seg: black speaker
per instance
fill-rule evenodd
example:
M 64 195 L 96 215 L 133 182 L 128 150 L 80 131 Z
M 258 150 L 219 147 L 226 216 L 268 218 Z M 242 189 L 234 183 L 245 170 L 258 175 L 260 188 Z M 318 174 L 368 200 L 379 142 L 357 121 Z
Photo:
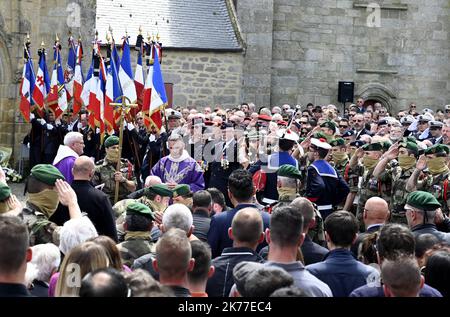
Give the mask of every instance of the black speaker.
M 354 94 L 354 82 L 339 81 L 338 90 L 338 101 L 342 103 L 349 102 L 353 102 Z

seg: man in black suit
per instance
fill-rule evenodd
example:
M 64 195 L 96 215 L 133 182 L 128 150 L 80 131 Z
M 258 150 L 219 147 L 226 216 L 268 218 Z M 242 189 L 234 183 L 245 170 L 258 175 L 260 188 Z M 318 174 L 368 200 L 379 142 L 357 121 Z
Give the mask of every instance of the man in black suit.
M 356 140 L 358 140 L 360 139 L 362 135 L 371 135 L 370 131 L 365 128 L 365 124 L 364 119 L 364 115 L 359 113 L 355 115 L 352 120 L 354 129 L 356 134 Z
M 366 231 L 359 234 L 352 246 L 351 250 L 357 258 L 358 254 L 359 244 L 363 241 L 364 237 L 370 234 L 380 230 L 383 225 L 387 222 L 390 216 L 389 208 L 387 202 L 383 199 L 379 197 L 370 197 L 366 202 L 363 213 L 363 220 L 365 225 Z
M 233 218 L 238 211 L 244 208 L 249 207 L 257 208 L 254 202 L 255 188 L 253 184 L 251 172 L 242 169 L 238 169 L 231 174 L 228 180 L 228 194 L 231 201 L 234 206 L 234 209 L 217 214 L 211 219 L 210 228 L 208 232 L 208 243 L 210 244 L 213 258 L 219 256 L 226 247 L 231 247 L 233 242 L 228 235 L 228 228 L 231 227 Z M 270 216 L 267 212 L 260 212 L 262 216 L 263 220 L 264 229 L 269 228 Z M 267 244 L 263 242 L 258 247 L 258 251 Z
M 27 262 L 31 261 L 32 256 L 32 252 L 29 246 L 29 238 L 27 226 L 17 217 L 4 216 L 0 216 L 0 297 L 29 297 L 31 296 L 25 286 L 25 274 L 27 266 Z
M 211 195 L 208 191 L 204 190 L 200 190 L 193 194 L 193 204 L 192 208 L 193 212 L 193 223 L 194 227 L 193 234 L 203 242 L 207 242 L 207 236 L 210 226 L 211 219 L 210 217 L 212 201 Z
M 90 182 L 91 179 L 94 174 L 95 166 L 91 159 L 86 156 L 81 156 L 75 160 L 73 170 L 74 180 L 71 186 L 74 190 L 77 196 L 79 205 L 82 212 L 86 212 L 88 216 L 96 228 L 99 235 L 104 235 L 108 236 L 117 242 L 118 240 L 113 212 L 111 204 L 107 195 L 100 190 L 95 188 Z

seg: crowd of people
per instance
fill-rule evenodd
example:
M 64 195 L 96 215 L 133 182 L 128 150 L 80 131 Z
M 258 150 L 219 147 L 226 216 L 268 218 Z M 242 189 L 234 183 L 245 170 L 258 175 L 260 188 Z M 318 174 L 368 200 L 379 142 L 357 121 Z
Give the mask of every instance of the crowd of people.
M 12 192 L 0 170 L 0 296 L 167 297 L 266 297 L 273 296 L 318 297 L 450 297 L 450 195 L 448 187 L 450 172 L 450 104 L 436 110 L 425 108 L 421 110 L 412 102 L 407 109 L 394 113 L 379 103 L 371 105 L 360 98 L 342 112 L 334 105 L 279 106 L 256 109 L 254 104 L 243 104 L 231 109 L 205 107 L 201 110 L 194 107 L 167 109 L 162 129 L 145 126 L 142 112 L 124 124 L 123 148 L 119 149 L 119 133 L 104 137 L 88 125 L 85 112 L 73 117 L 70 113 L 57 120 L 49 112 L 44 119 L 32 118 L 30 132 L 24 141 L 30 148 L 30 174 L 26 182 L 26 201 L 23 205 Z

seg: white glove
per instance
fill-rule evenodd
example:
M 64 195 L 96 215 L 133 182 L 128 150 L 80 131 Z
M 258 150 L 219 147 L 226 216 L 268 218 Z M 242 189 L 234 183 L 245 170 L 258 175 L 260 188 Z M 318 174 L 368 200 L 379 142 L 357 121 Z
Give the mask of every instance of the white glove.
M 56 126 L 60 126 L 61 124 L 61 123 L 60 119 L 59 119 L 55 120 L 55 122 Z
M 96 134 L 100 134 L 100 128 L 96 128 Z
M 52 131 L 54 127 L 52 126 L 54 125 L 49 124 L 46 125 L 47 130 L 51 131 L 51 129 Z
M 133 124 L 131 123 L 127 123 L 127 129 L 130 131 L 134 130 L 135 128 Z
M 37 119 L 38 123 L 39 121 L 41 125 L 45 125 L 46 123 L 46 121 L 44 119 L 41 118 Z
M 32 120 L 36 117 L 35 116 L 32 112 L 30 115 L 30 120 Z
M 149 142 L 154 142 L 156 140 L 156 136 L 153 134 L 152 133 L 149 137 Z

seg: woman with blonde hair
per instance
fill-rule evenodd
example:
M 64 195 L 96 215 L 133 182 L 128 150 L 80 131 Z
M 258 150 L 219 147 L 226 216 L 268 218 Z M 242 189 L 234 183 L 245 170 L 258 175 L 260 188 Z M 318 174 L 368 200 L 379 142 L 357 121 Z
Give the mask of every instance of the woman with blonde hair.
M 60 269 L 60 273 L 56 287 L 55 297 L 65 297 L 78 296 L 81 285 L 81 281 L 85 275 L 97 269 L 109 267 L 109 260 L 107 252 L 103 246 L 97 243 L 91 242 L 85 242 L 80 245 L 73 248 L 65 257 Z

